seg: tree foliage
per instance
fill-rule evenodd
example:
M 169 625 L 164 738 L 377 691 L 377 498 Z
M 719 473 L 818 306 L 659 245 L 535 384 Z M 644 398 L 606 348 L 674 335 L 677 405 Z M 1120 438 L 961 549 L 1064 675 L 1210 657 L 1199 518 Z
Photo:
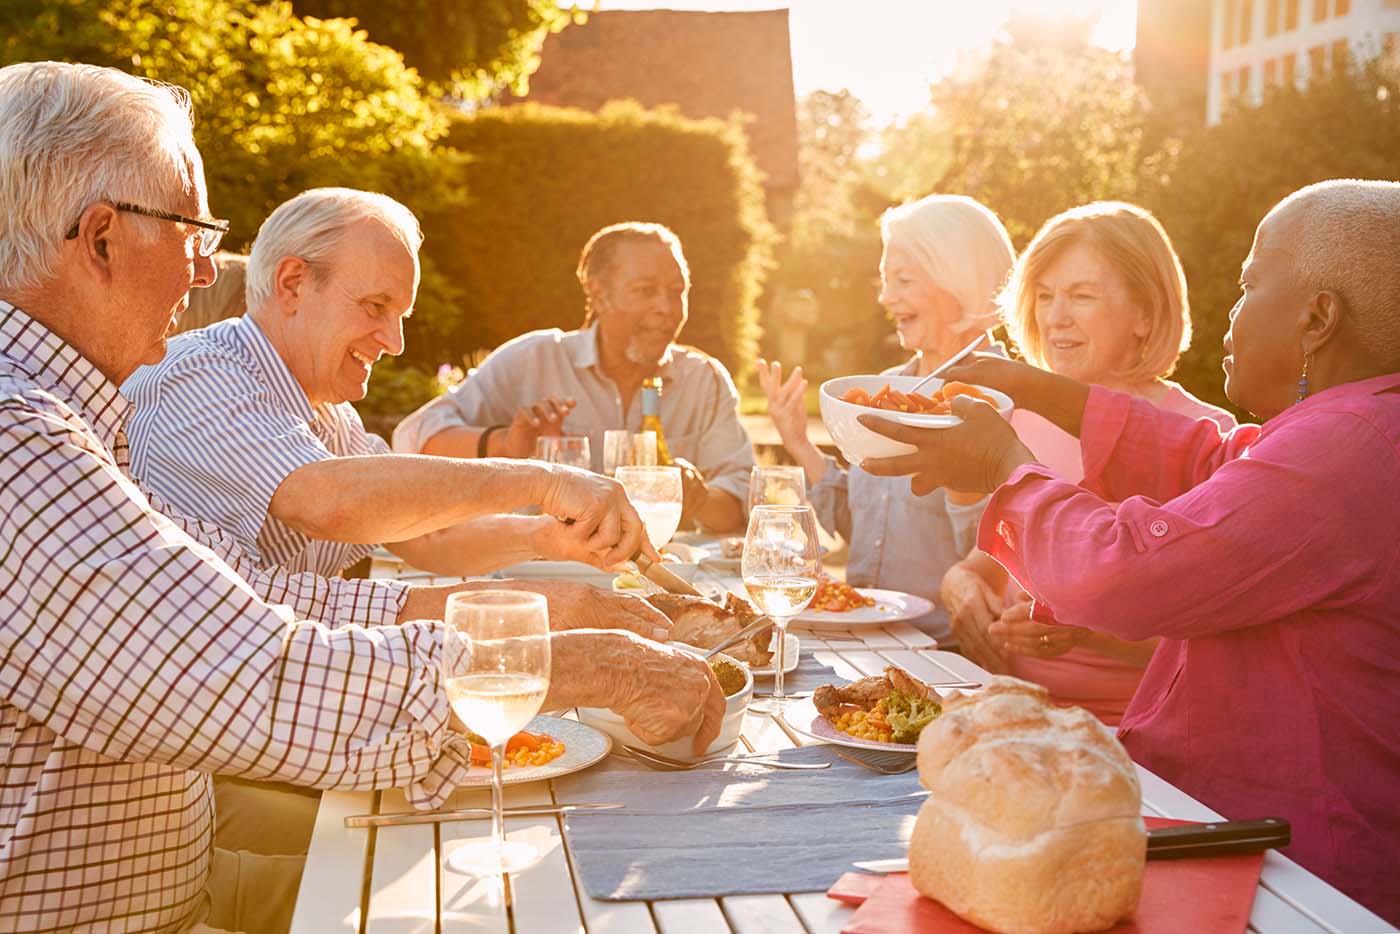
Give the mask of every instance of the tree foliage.
M 411 362 L 434 367 L 535 328 L 577 328 L 583 316 L 583 295 L 573 273 L 586 238 L 604 225 L 627 220 L 656 221 L 671 227 L 681 238 L 692 276 L 690 318 L 682 339 L 720 358 L 737 376 L 752 362 L 757 343 L 757 302 L 774 236 L 766 218 L 760 180 L 739 123 L 716 119 L 692 120 L 667 110 L 648 111 L 628 100 L 607 104 L 599 113 L 531 105 L 488 109 L 456 121 L 446 141 L 467 158 L 453 178 L 472 193 L 467 208 L 429 215 L 425 248 L 433 250 L 443 272 L 461 289 L 461 303 L 448 314 L 414 316 L 407 340 Z
M 1181 363 L 1177 377 L 1195 393 L 1225 405 L 1221 375 L 1222 339 L 1228 327 L 1228 312 L 1238 297 L 1239 268 L 1250 250 L 1256 225 L 1279 199 L 1306 185 L 1330 178 L 1400 179 L 1400 76 L 1388 63 L 1376 62 L 1313 80 L 1307 89 L 1274 89 L 1259 107 L 1236 106 L 1216 126 L 1202 126 L 1145 162 L 1140 193 L 1141 202 L 1155 212 L 1169 232 L 1182 259 L 1190 288 L 1194 330 L 1193 344 Z
M 1010 42 L 998 43 L 978 66 L 934 85 L 931 101 L 949 158 L 942 176 L 930 181 L 929 189 L 974 196 L 1000 215 L 1018 246 L 1023 246 L 1043 221 L 1068 207 L 1099 199 L 1131 197 L 1135 187 L 1143 107 L 1128 61 L 1114 53 L 1088 46 L 1069 52 L 1055 46 L 1025 48 Z
M 528 77 L 538 65 L 540 48 L 546 36 L 585 16 L 575 8 L 561 9 L 556 0 L 473 0 L 469 2 L 446 2 L 431 0 L 294 0 L 297 13 L 323 18 L 350 17 L 358 21 L 372 40 L 401 51 L 407 64 L 431 82 L 449 84 L 455 94 L 469 100 L 480 100 L 504 88 L 523 95 Z

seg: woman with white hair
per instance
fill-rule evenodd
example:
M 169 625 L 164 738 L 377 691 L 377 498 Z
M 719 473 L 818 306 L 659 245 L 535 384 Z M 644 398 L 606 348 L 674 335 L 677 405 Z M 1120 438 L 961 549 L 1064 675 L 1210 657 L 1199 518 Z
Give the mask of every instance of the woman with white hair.
M 1147 210 L 1121 202 L 1097 202 L 1065 211 L 1046 222 L 1020 257 L 1002 301 L 1007 328 L 1027 360 L 1042 369 L 1129 394 L 1165 410 L 1211 421 L 1225 431 L 1235 426 L 1234 418 L 1168 379 L 1192 333 L 1184 273 L 1165 230 Z M 991 671 L 1008 673 L 1047 686 L 1058 702 L 1084 707 L 1111 726 L 1119 723 L 1158 641 L 1131 643 L 1083 629 L 1060 627 L 1048 630 L 1032 622 L 1030 599 L 997 562 L 976 550 L 944 574 L 940 594 L 963 652 Z M 1080 442 L 1028 410 L 1015 412 L 1011 423 L 1039 460 L 1072 481 L 1083 478 Z
M 876 416 L 861 416 L 867 427 L 919 449 L 908 456 L 865 462 L 879 476 L 911 475 L 914 490 L 945 485 L 993 493 L 979 530 L 979 544 L 1034 596 L 1039 622 L 1084 627 L 1125 639 L 1162 638 L 1117 733 L 1134 760 L 1230 819 L 1275 815 L 1292 822 L 1292 844 L 1282 852 L 1395 924 L 1400 921 L 1400 605 L 1400 268 L 1400 182 L 1333 181 L 1310 186 L 1281 201 L 1261 222 L 1241 272 L 1241 297 L 1230 311 L 1224 361 L 1226 395 L 1262 420 L 1223 434 L 1211 420 L 1184 417 L 1129 395 L 988 355 L 952 369 L 956 378 L 998 387 L 1082 441 L 1084 478 L 1077 484 L 1041 462 L 989 406 L 969 399 L 953 403 L 962 424 L 940 432 L 901 426 Z
M 902 481 L 872 477 L 855 465 L 846 470 L 818 450 L 807 435 L 804 395 L 808 384 L 799 365 L 783 380 L 781 362 L 760 361 L 758 372 L 772 418 L 787 451 L 806 472 L 809 497 L 824 528 L 849 542 L 848 582 L 856 586 L 886 587 L 937 599 L 942 574 L 971 548 L 981 499 L 938 490 L 933 496 L 914 497 Z M 925 375 L 998 322 L 994 299 L 1012 267 L 1014 252 L 1009 236 L 993 212 L 969 197 L 933 195 L 886 211 L 882 218 L 881 303 L 894 321 L 900 346 L 914 355 L 907 362 L 884 372 L 890 375 Z M 938 640 L 946 640 L 950 630 L 941 614 L 914 621 Z

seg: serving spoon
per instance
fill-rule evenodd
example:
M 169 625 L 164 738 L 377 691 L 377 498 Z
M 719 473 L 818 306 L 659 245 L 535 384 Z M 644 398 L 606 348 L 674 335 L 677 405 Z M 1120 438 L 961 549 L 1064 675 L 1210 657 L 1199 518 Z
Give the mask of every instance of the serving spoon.
M 986 340 L 987 336 L 984 331 L 974 340 L 936 368 L 912 387 L 907 393 L 919 392 L 923 387 L 959 362 Z

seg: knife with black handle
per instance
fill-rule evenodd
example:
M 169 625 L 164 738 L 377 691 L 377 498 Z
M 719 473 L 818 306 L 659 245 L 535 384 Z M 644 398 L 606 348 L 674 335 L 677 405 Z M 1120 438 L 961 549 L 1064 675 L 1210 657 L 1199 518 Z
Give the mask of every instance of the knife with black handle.
M 1270 817 L 1256 820 L 1226 821 L 1155 828 L 1147 832 L 1147 859 L 1166 859 L 1246 853 L 1287 846 L 1291 839 L 1291 829 L 1288 820 Z
M 1291 838 L 1291 829 L 1287 820 L 1273 817 L 1253 820 L 1194 823 L 1147 830 L 1146 858 L 1150 860 L 1216 856 L 1254 852 L 1287 846 Z M 853 866 L 864 871 L 883 874 L 908 871 L 908 859 L 856 861 Z

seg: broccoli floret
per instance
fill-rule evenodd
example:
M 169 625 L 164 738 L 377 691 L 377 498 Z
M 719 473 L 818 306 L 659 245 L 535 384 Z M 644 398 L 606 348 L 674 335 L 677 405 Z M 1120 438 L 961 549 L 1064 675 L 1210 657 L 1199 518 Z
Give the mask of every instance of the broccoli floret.
M 913 697 L 898 691 L 892 691 L 886 699 L 886 720 L 892 731 L 891 740 L 896 743 L 912 744 L 916 742 L 920 733 L 925 726 L 941 713 L 941 706 L 936 700 Z

